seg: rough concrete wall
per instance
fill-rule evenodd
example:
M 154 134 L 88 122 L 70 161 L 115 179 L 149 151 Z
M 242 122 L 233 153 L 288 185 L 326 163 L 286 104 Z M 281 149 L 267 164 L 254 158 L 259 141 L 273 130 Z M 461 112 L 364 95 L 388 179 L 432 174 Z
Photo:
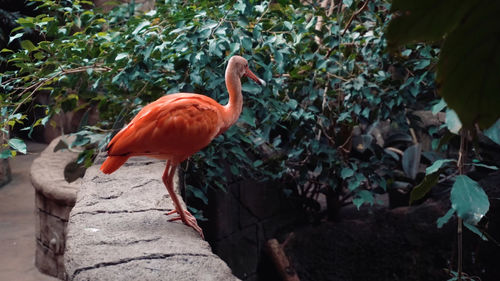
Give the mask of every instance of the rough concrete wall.
M 270 268 L 264 252 L 264 246 L 267 240 L 278 237 L 285 229 L 295 221 L 298 215 L 290 200 L 286 198 L 281 187 L 276 183 L 261 183 L 249 181 L 243 181 L 228 185 L 227 193 L 219 190 L 210 190 L 209 197 L 208 227 L 210 228 L 209 239 L 215 253 L 228 263 L 236 276 L 246 281 L 267 280 L 270 273 L 266 272 Z
M 232 274 L 230 269 L 219 257 L 212 253 L 210 246 L 192 229 L 179 222 L 169 222 L 165 213 L 174 208 L 161 180 L 161 176 L 165 167 L 164 162 L 159 162 L 144 158 L 136 158 L 131 160 L 112 175 L 104 175 L 98 169 L 98 165 L 90 167 L 87 171 L 69 220 L 65 254 L 66 280 L 238 280 Z

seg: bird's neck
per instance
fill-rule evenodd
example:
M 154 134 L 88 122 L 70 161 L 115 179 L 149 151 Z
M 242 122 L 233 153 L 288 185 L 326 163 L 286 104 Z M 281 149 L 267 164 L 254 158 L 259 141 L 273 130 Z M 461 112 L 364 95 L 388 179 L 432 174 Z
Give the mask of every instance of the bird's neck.
M 240 78 L 229 66 L 226 71 L 225 78 L 226 85 L 229 95 L 229 99 L 228 103 L 224 107 L 224 111 L 225 115 L 224 118 L 224 122 L 227 127 L 224 129 L 227 129 L 237 121 L 241 113 L 243 104 L 242 90 Z

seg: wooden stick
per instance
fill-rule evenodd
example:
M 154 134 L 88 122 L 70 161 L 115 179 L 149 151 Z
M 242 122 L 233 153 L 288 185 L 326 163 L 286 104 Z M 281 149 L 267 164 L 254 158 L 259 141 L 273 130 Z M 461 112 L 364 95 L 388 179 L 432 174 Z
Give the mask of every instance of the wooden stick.
M 266 245 L 266 249 L 273 261 L 280 275 L 284 281 L 300 281 L 300 280 L 295 270 L 289 261 L 282 247 L 277 240 L 273 238 L 267 241 Z

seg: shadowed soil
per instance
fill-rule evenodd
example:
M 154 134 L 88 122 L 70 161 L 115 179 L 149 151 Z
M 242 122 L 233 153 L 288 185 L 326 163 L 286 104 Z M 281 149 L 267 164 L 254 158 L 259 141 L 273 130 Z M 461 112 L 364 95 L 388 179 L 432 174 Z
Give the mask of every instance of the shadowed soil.
M 457 219 L 452 219 L 439 230 L 436 226 L 436 219 L 444 215 L 449 208 L 449 200 L 429 200 L 420 205 L 412 207 L 401 207 L 391 210 L 384 208 L 369 211 L 365 210 L 360 212 L 353 210 L 346 212 L 340 222 L 324 222 L 318 225 L 310 225 L 296 229 L 286 245 L 285 250 L 299 276 L 301 281 L 335 281 L 396 280 L 415 281 L 420 280 L 435 281 L 448 280 L 450 277 L 445 270 L 456 270 Z M 473 280 L 492 281 L 500 280 L 500 268 L 498 267 L 500 258 L 500 245 L 484 241 L 464 227 L 463 256 L 463 271 L 469 276 L 480 277 Z M 480 223 L 495 240 L 500 241 L 500 173 L 496 172 L 485 177 L 477 179 L 490 197 L 490 210 Z

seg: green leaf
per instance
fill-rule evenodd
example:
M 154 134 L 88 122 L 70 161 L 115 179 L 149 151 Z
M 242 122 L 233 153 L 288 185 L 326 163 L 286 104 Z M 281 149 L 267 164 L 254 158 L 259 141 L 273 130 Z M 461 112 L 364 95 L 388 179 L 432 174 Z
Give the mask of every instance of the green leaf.
M 484 135 L 485 135 L 494 142 L 500 145 L 500 119 L 498 119 L 492 126 L 484 131 Z
M 21 24 L 32 23 L 34 22 L 34 18 L 32 17 L 21 17 L 23 18 L 18 18 L 17 21 L 17 23 Z
M 476 225 L 486 213 L 489 208 L 489 201 L 487 195 L 477 182 L 465 175 L 460 175 L 456 177 L 455 182 L 452 187 L 450 198 L 452 207 L 457 213 L 457 215 L 463 219 L 467 223 Z
M 391 12 L 395 14 L 388 27 L 386 34 L 390 48 L 414 42 L 429 41 L 436 41 L 441 39 L 443 35 L 452 30 L 466 15 L 470 8 L 477 4 L 479 0 L 393 0 L 391 8 Z
M 370 203 L 368 204 L 373 205 L 374 201 L 374 198 L 372 193 L 366 190 L 360 190 L 356 195 L 356 197 L 352 200 L 354 205 L 356 206 L 359 211 L 360 206 L 365 203 Z
M 421 60 L 416 64 L 414 69 L 416 70 L 420 70 L 425 68 L 430 65 L 430 60 Z
M 443 110 L 447 105 L 445 101 L 443 99 L 439 99 L 441 100 L 436 104 L 432 106 L 432 110 L 431 108 L 433 114 L 435 115 L 439 112 Z
M 429 175 L 435 173 L 445 164 L 451 162 L 456 162 L 456 160 L 452 159 L 439 159 L 441 160 L 436 160 L 431 166 L 427 167 L 426 171 L 426 175 Z
M 116 56 L 115 60 L 117 61 L 122 59 L 128 57 L 128 53 L 123 52 L 125 53 L 120 53 Z
M 351 7 L 352 3 L 353 5 L 353 0 L 342 0 L 342 3 L 348 7 Z
M 260 93 L 262 90 L 262 88 L 258 85 L 256 83 L 250 82 L 251 83 L 245 82 L 247 83 L 243 83 L 242 88 L 243 91 L 246 92 L 250 93 L 255 95 L 256 94 Z
M 439 175 L 438 173 L 434 173 L 432 174 L 426 175 L 421 183 L 413 188 L 410 194 L 410 204 L 422 198 L 431 190 L 433 186 L 435 186 L 438 181 Z
M 365 79 L 361 76 L 359 76 L 355 78 L 353 82 L 353 88 L 356 90 L 360 90 L 364 85 Z
M 347 119 L 348 120 L 350 120 L 351 114 L 350 112 L 343 112 L 338 116 L 340 117 L 336 120 L 339 122 L 343 121 Z
M 27 152 L 27 147 L 24 141 L 18 138 L 13 138 L 8 141 L 9 146 L 13 148 L 15 150 L 20 152 L 21 153 L 26 154 Z
M 245 5 L 244 1 L 240 0 L 238 1 L 236 2 L 238 3 L 235 3 L 233 8 L 237 11 L 240 11 L 241 13 L 245 13 L 244 12 L 246 8 L 246 3 Z
M 467 15 L 453 31 L 448 34 L 440 52 L 436 78 L 439 88 L 439 93 L 445 100 L 450 108 L 455 110 L 464 126 L 470 128 L 476 121 L 482 129 L 489 127 L 500 118 L 500 83 L 498 83 L 498 69 L 500 69 L 500 37 L 491 35 L 500 33 L 500 24 L 490 24 L 497 20 L 500 9 L 500 0 L 483 1 L 468 12 Z M 472 1 L 460 1 L 464 3 L 476 3 Z M 459 6 L 455 4 L 453 10 Z
M 49 120 L 51 116 L 49 115 L 46 116 L 40 121 L 42 126 L 45 126 L 46 124 Z
M 255 127 L 255 117 L 252 111 L 245 108 L 244 108 L 241 115 L 240 116 L 240 120 L 245 123 L 253 127 Z
M 254 161 L 252 165 L 254 166 L 252 167 L 256 167 L 256 168 L 262 165 L 263 163 L 263 161 L 259 159 L 259 160 Z
M 290 99 L 287 103 L 288 107 L 289 105 L 290 110 L 295 110 L 297 108 L 298 104 L 297 100 L 293 99 Z
M 341 170 L 341 178 L 344 179 L 348 178 L 354 175 L 354 171 L 350 168 L 346 167 Z
M 16 34 L 12 36 L 11 35 L 8 43 L 9 44 L 14 40 L 19 38 L 23 36 L 24 33 L 18 33 Z
M 490 35 L 500 33 L 500 25 L 490 23 L 495 22 L 500 11 L 500 1 L 494 0 L 394 0 L 391 8 L 394 16 L 389 25 L 386 33 L 388 40 L 389 47 L 393 49 L 398 46 L 411 42 L 424 41 L 439 41 L 444 38 L 437 67 L 437 73 L 436 77 L 439 93 L 446 102 L 449 108 L 455 111 L 464 127 L 470 128 L 477 122 L 480 128 L 487 128 L 500 118 L 500 85 L 497 73 L 500 68 L 500 37 Z
M 0 159 L 6 159 L 12 157 L 12 154 L 10 149 L 5 149 L 1 151 L 0 154 Z
M 30 52 L 34 51 L 38 49 L 30 40 L 22 40 L 20 44 L 22 48 L 28 50 L 28 52 Z
M 483 164 L 481 163 L 472 163 L 472 165 L 485 168 L 493 170 L 498 170 L 499 168 L 495 166 Z
M 206 204 L 208 204 L 208 199 L 204 192 L 200 189 L 192 186 L 190 185 L 186 186 L 188 187 L 187 190 L 191 192 L 195 197 L 200 199 Z
M 151 23 L 150 21 L 146 20 L 142 22 L 135 28 L 135 29 L 132 33 L 132 35 L 137 35 L 139 32 L 140 31 L 145 27 L 150 25 Z
M 402 163 L 403 169 L 405 173 L 409 178 L 414 179 L 415 179 L 418 172 L 418 168 L 420 163 L 421 155 L 421 146 L 420 144 L 416 144 L 409 147 L 404 151 L 402 159 Z
M 462 127 L 462 124 L 458 116 L 454 110 L 450 109 L 449 108 L 446 112 L 446 117 L 445 122 L 448 129 L 448 130 L 454 134 L 458 134 L 458 133 Z
M 361 186 L 362 182 L 366 180 L 366 177 L 361 173 L 356 173 L 354 176 L 354 177 L 349 178 L 348 183 L 348 189 L 351 191 L 356 189 Z
M 240 173 L 240 172 L 237 166 L 233 165 L 231 165 L 230 168 L 231 173 L 234 175 L 239 175 Z
M 456 211 L 452 208 L 450 208 L 446 214 L 444 216 L 437 219 L 437 227 L 440 228 L 451 219 L 451 218 L 455 212 Z
M 407 49 L 401 52 L 401 54 L 402 56 L 406 56 L 407 57 L 411 55 L 412 51 L 412 49 Z
M 84 146 L 90 142 L 90 139 L 86 137 L 79 136 L 71 143 L 70 147 Z
M 231 43 L 230 46 L 230 50 L 231 54 L 235 54 L 235 53 L 239 52 L 240 48 L 240 43 Z
M 474 233 L 478 235 L 479 237 L 485 241 L 488 241 L 487 237 L 475 226 L 468 223 L 464 222 L 464 226 L 465 226 Z
M 247 37 L 243 37 L 241 40 L 241 44 L 245 50 L 250 51 L 251 51 L 253 47 L 252 45 L 252 41 L 251 39 Z

